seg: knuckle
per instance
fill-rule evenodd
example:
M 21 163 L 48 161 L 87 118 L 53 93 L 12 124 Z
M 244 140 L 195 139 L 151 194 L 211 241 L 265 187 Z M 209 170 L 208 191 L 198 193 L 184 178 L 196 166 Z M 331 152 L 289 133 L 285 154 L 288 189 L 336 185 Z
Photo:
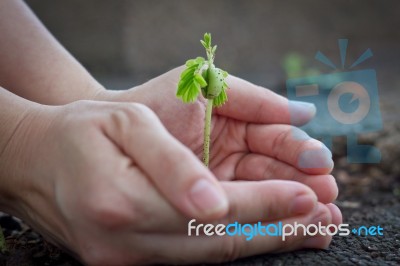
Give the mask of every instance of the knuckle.
M 133 103 L 131 104 L 124 104 L 123 110 L 124 114 L 128 117 L 131 122 L 145 122 L 149 119 L 153 119 L 156 117 L 152 110 L 146 106 L 141 104 Z
M 158 119 L 152 110 L 145 106 L 141 104 L 131 103 L 119 103 L 117 107 L 110 113 L 111 119 L 118 129 L 122 132 L 126 130 L 131 131 L 130 125 L 137 125 L 146 128 L 151 126 L 152 128 L 155 124 L 154 121 Z
M 291 129 L 293 128 L 289 128 L 285 130 L 282 130 L 274 139 L 272 143 L 273 150 L 277 153 L 276 156 L 279 156 L 278 151 L 282 150 L 278 148 L 283 146 L 290 137 L 291 135 Z
M 280 165 L 273 160 L 272 160 L 268 158 L 266 164 L 264 164 L 265 166 L 265 168 L 262 175 L 262 180 L 267 180 L 275 177 L 281 175 L 281 169 Z M 290 168 L 289 168 L 290 170 L 292 169 Z
M 294 126 L 288 126 L 278 134 L 273 141 L 272 145 L 274 152 L 274 156 L 279 159 L 284 158 L 286 153 L 287 155 L 287 150 L 285 149 L 281 149 L 281 147 L 285 147 L 288 143 L 292 143 L 293 140 L 296 140 L 296 144 L 293 148 L 292 156 L 295 156 L 309 144 L 310 138 L 304 131 Z

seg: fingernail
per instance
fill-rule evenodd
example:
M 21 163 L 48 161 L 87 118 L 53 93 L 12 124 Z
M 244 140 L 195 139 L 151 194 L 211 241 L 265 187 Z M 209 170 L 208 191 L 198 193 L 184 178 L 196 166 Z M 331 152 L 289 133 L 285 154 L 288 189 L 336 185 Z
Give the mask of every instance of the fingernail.
M 289 101 L 289 108 L 291 124 L 297 126 L 305 124 L 310 120 L 313 118 L 316 113 L 316 106 L 312 103 L 305 102 L 299 101 Z
M 307 239 L 303 242 L 303 248 L 310 248 L 327 249 L 329 246 L 330 242 L 332 238 L 327 233 L 326 235 L 326 231 L 322 231 L 324 235 L 318 235 L 312 236 Z M 319 223 L 324 226 L 327 226 L 330 222 L 330 217 L 326 209 L 323 204 L 318 204 L 314 213 L 314 215 L 312 219 L 311 220 L 310 224 L 318 225 Z
M 328 222 L 329 224 L 329 216 L 327 213 L 326 209 L 324 208 L 320 205 L 319 204 L 316 208 L 315 213 L 312 219 L 311 220 L 310 224 L 314 224 L 317 225 L 320 221 L 321 225 L 327 225 Z
M 200 179 L 193 185 L 189 193 L 189 197 L 193 204 L 205 215 L 209 215 L 220 212 L 226 209 L 228 205 L 228 202 L 225 196 L 209 181 L 204 179 Z
M 306 140 L 310 140 L 311 138 L 306 132 L 297 127 L 292 127 L 291 132 L 292 132 L 292 136 L 294 140 L 300 140 L 304 141 Z
M 326 205 L 330 211 L 332 215 L 332 222 L 337 225 L 341 224 L 343 221 L 342 213 L 338 206 L 332 203 L 330 203 Z
M 314 208 L 316 205 L 317 201 L 317 197 L 314 195 L 301 195 L 296 197 L 292 203 L 290 210 L 291 215 L 304 214 L 311 212 Z
M 333 168 L 334 163 L 333 163 L 331 151 L 323 145 L 322 146 L 322 147 L 318 149 L 308 150 L 303 151 L 300 155 L 298 160 L 298 164 L 300 168 Z

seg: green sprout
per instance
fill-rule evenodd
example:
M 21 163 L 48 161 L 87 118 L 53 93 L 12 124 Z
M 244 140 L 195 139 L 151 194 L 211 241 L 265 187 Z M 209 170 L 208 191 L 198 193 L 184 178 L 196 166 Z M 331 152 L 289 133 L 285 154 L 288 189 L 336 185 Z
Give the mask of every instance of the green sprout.
M 199 97 L 200 92 L 207 101 L 206 106 L 204 132 L 203 155 L 203 162 L 208 168 L 210 153 L 210 136 L 212 111 L 213 107 L 218 107 L 223 105 L 227 100 L 227 96 L 226 91 L 228 87 L 226 81 L 228 74 L 227 72 L 215 67 L 214 62 L 217 46 L 211 46 L 211 33 L 204 33 L 204 40 L 199 40 L 206 50 L 207 60 L 202 57 L 198 57 L 195 59 L 188 60 L 186 63 L 186 68 L 181 74 L 177 89 L 176 96 L 181 99 L 185 103 L 192 103 Z

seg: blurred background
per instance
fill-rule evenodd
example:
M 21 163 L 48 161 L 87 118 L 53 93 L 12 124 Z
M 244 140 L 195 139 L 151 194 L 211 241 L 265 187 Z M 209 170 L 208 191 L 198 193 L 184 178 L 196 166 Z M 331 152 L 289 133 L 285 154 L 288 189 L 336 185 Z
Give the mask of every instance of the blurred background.
M 314 59 L 316 52 L 321 51 L 339 68 L 335 72 L 345 72 L 369 47 L 374 55 L 351 70 L 376 69 L 379 96 L 379 104 L 383 122 L 383 130 L 358 135 L 358 143 L 375 146 L 382 154 L 382 162 L 373 164 L 356 164 L 347 162 L 346 137 L 334 137 L 333 155 L 335 166 L 333 172 L 340 190 L 339 196 L 335 203 L 342 210 L 345 222 L 354 226 L 379 225 L 385 229 L 384 237 L 351 236 L 347 238 L 335 236 L 328 251 L 306 250 L 274 255 L 269 254 L 245 259 L 225 265 L 319 265 L 323 262 L 327 265 L 400 265 L 400 107 L 400 0 L 377 1 L 373 0 L 264 0 L 204 0 L 200 1 L 170 0 L 140 0 L 136 1 L 120 0 L 26 0 L 37 15 L 61 43 L 102 83 L 109 89 L 126 89 L 138 85 L 175 67 L 184 64 L 187 59 L 206 55 L 199 41 L 205 32 L 211 32 L 214 43 L 218 45 L 216 64 L 230 73 L 286 95 L 286 78 L 291 78 L 333 73 L 331 68 Z M 12 248 L 6 265 L 81 265 L 45 241 L 31 242 L 31 232 L 24 228 L 15 240 L 11 237 Z M 341 69 L 338 39 L 349 39 L 345 69 Z M 5 217 L 0 222 L 3 229 L 14 228 L 12 217 Z M 22 264 L 22 259 L 40 263 Z
M 204 55 L 203 47 L 198 43 L 204 32 L 212 32 L 214 43 L 218 45 L 216 63 L 222 68 L 235 75 L 248 79 L 253 82 L 283 92 L 287 71 L 282 66 L 289 56 L 293 60 L 293 54 L 301 57 L 300 61 L 308 68 L 326 73 L 332 70 L 314 59 L 315 54 L 319 49 L 328 56 L 335 64 L 340 65 L 340 59 L 337 41 L 340 37 L 349 39 L 347 66 L 351 65 L 367 48 L 371 48 L 374 56 L 359 66 L 359 69 L 374 67 L 377 71 L 380 90 L 386 90 L 388 86 L 399 85 L 399 81 L 387 81 L 400 73 L 400 15 L 400 1 L 344 0 L 325 1 L 309 0 L 298 1 L 292 0 L 210 0 L 194 1 L 172 0 L 167 1 L 155 0 L 141 0 L 137 1 L 119 0 L 110 1 L 104 0 L 26 0 L 43 22 L 57 38 L 90 72 L 110 89 L 124 89 L 143 82 L 182 64 L 189 58 Z

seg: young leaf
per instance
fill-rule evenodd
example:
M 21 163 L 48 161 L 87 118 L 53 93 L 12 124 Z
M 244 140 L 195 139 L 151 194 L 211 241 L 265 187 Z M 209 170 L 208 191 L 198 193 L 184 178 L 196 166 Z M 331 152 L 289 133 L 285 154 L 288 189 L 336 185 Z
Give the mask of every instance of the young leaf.
M 207 48 L 211 47 L 211 34 L 209 33 L 205 33 L 204 36 L 204 41 L 207 45 Z
M 206 60 L 202 57 L 198 57 L 194 59 L 187 60 L 185 64 L 187 67 L 191 67 L 202 63 Z
M 178 88 L 176 94 L 177 97 L 182 99 L 182 101 L 186 103 L 193 102 L 197 99 L 198 96 L 201 91 L 201 87 L 200 83 L 204 83 L 200 80 L 196 80 L 196 76 L 204 64 L 205 62 L 204 58 L 200 57 L 195 58 L 197 59 L 191 59 L 186 62 L 186 69 L 182 72 L 180 76 L 180 80 L 178 84 Z
M 207 47 L 207 43 L 205 41 L 201 40 L 200 41 L 201 43 L 205 49 L 209 48 Z
M 224 88 L 217 97 L 214 98 L 213 102 L 213 106 L 215 107 L 219 107 L 223 105 L 227 100 L 227 98 L 226 89 Z
M 226 91 L 227 91 L 228 87 L 227 83 L 226 82 L 224 78 L 223 84 L 223 88 L 220 94 L 215 98 L 214 99 L 213 106 L 215 107 L 219 107 L 226 103 L 226 102 L 228 99 Z M 228 73 L 224 71 L 226 74 Z
M 181 74 L 180 77 L 183 79 L 184 78 L 192 75 L 192 71 L 193 72 L 196 70 L 197 66 L 198 65 L 191 65 L 191 66 L 186 68 Z
M 194 82 L 191 82 L 190 86 L 185 92 L 182 97 L 183 101 L 187 103 L 193 102 L 197 99 L 198 95 L 199 94 L 201 90 L 199 85 L 197 82 L 193 81 Z
M 195 63 L 198 65 L 203 64 L 205 60 L 203 57 L 196 57 L 198 58 L 194 59 Z
M 207 82 L 206 81 L 201 74 L 195 74 L 194 78 L 196 82 L 198 82 L 201 88 L 203 88 L 207 86 Z

